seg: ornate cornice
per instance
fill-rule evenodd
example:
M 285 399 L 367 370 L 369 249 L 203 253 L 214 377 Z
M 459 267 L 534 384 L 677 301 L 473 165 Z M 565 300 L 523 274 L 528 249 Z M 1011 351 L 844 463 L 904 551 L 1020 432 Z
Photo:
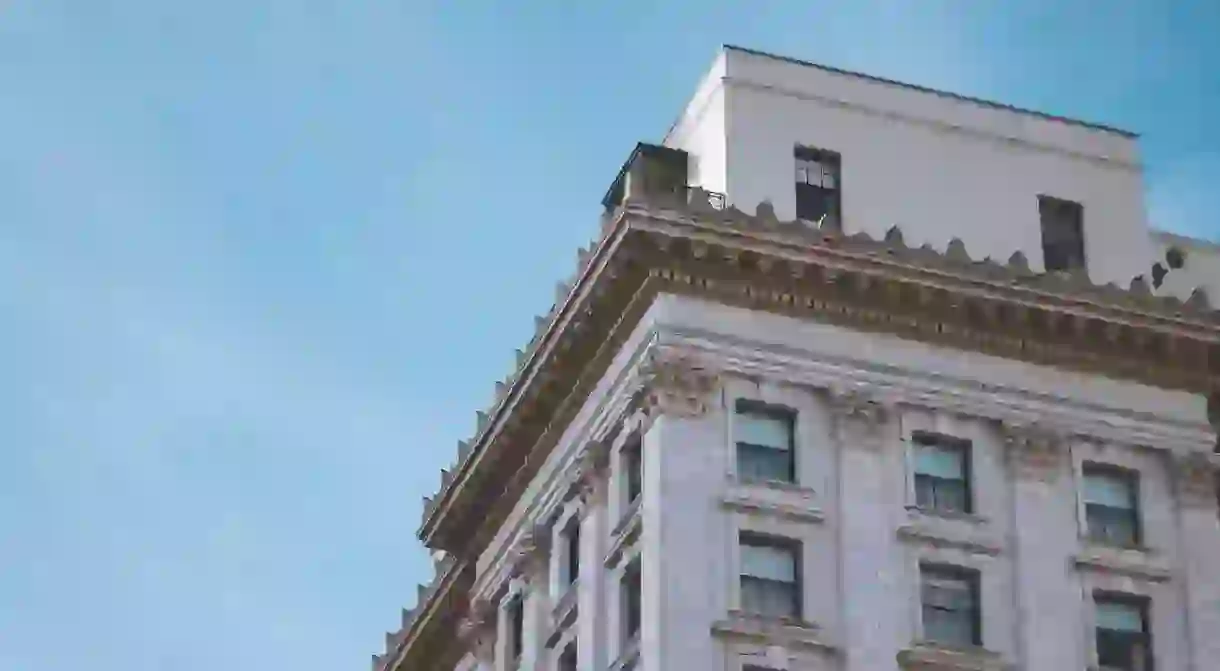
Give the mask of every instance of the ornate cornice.
M 1001 425 L 1009 463 L 1014 473 L 1021 478 L 1050 482 L 1058 477 L 1066 463 L 1066 438 L 1055 431 L 1034 423 L 1014 422 L 1002 422 Z

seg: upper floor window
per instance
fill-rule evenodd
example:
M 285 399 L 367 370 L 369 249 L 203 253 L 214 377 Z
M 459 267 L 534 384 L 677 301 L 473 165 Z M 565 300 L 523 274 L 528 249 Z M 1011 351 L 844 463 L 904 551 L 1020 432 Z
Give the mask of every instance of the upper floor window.
M 626 568 L 620 583 L 621 597 L 621 624 L 622 640 L 625 646 L 638 638 L 641 624 L 642 610 L 642 588 L 640 566 L 640 562 L 637 557 Z
M 958 647 L 982 646 L 979 587 L 979 575 L 974 570 L 953 566 L 923 565 L 921 569 L 921 596 L 923 635 L 926 640 Z
M 1084 251 L 1083 216 L 1083 207 L 1080 203 L 1047 196 L 1039 196 L 1038 202 L 1041 226 L 1044 266 L 1047 271 L 1067 271 L 1086 268 L 1086 261 Z
M 793 417 L 790 412 L 745 401 L 738 401 L 736 408 L 734 430 L 736 446 L 737 474 L 740 479 L 750 481 L 771 481 L 796 482 L 796 473 Z
M 1148 621 L 1148 605 L 1146 600 L 1130 596 L 1099 593 L 1094 595 L 1096 629 L 1095 641 L 1098 664 L 1101 671 L 1152 671 L 1152 652 Z
M 913 435 L 914 447 L 914 472 L 916 503 L 920 509 L 937 512 L 958 513 L 972 513 L 970 441 L 934 434 L 917 433 Z
M 506 612 L 508 619 L 508 658 L 515 661 L 520 659 L 524 646 L 524 595 L 518 594 L 512 598 L 507 607 Z
M 624 471 L 624 486 L 625 500 L 628 506 L 633 505 L 642 493 L 643 483 L 643 467 L 642 442 L 639 436 L 633 436 L 622 450 L 621 457 L 622 467 Z
M 557 667 L 558 671 L 577 671 L 578 665 L 577 642 L 574 641 L 565 648 L 558 661 Z
M 797 147 L 794 151 L 796 191 L 796 214 L 798 218 L 813 221 L 829 222 L 837 225 L 840 220 L 841 190 L 840 168 L 841 162 L 839 153 L 804 147 Z
M 579 577 L 580 569 L 580 522 L 579 515 L 572 518 L 562 532 L 563 546 L 561 554 L 562 568 L 561 579 L 564 586 L 572 585 Z
M 1083 491 L 1088 539 L 1106 544 L 1129 547 L 1138 545 L 1141 541 L 1138 476 L 1135 472 L 1111 466 L 1096 464 L 1085 464 L 1083 470 Z
M 744 612 L 778 618 L 798 618 L 801 612 L 801 587 L 799 567 L 799 551 L 794 543 L 780 540 L 743 534 L 740 540 L 741 571 L 740 575 L 741 607 Z

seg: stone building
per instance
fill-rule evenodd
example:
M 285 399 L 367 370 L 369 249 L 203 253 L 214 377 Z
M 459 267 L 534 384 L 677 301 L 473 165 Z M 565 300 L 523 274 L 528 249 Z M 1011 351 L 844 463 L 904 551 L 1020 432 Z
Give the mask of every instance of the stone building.
M 1152 231 L 1145 217 L 1137 140 L 1130 133 L 736 48 L 724 49 L 661 145 L 638 145 L 608 191 L 602 228 L 518 360 L 426 508 L 419 538 L 437 555 L 436 574 L 374 661 L 376 671 L 670 671 L 1123 670 L 1211 671 L 1220 667 L 1220 552 L 1212 391 L 1220 377 L 1220 318 L 1206 298 L 1220 290 L 1220 251 L 1208 243 Z

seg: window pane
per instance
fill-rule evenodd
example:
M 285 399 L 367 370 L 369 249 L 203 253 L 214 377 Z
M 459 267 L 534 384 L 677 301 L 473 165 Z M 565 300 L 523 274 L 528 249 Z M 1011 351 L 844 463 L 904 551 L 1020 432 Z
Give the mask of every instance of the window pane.
M 832 166 L 823 166 L 821 185 L 823 188 L 832 189 L 836 189 L 837 185 L 836 172 Z
M 757 482 L 774 481 L 789 482 L 793 480 L 792 453 L 787 450 L 780 450 L 744 444 L 738 444 L 737 453 L 737 475 L 740 480 Z
M 736 415 L 735 430 L 735 437 L 737 441 L 779 449 L 791 449 L 791 422 L 789 418 L 754 412 L 740 412 Z
M 915 467 L 916 473 L 924 474 L 947 479 L 965 479 L 965 459 L 964 450 L 955 448 L 932 444 L 916 443 L 915 448 Z
M 795 582 L 796 570 L 794 553 L 786 548 L 767 545 L 750 545 L 742 544 L 741 551 L 742 575 L 764 579 L 788 582 Z
M 1091 539 L 1107 543 L 1122 545 L 1134 545 L 1137 541 L 1136 526 L 1133 511 L 1105 506 L 1089 504 L 1086 508 L 1086 519 L 1088 535 Z
M 923 617 L 924 639 L 950 645 L 964 647 L 975 645 L 972 614 L 968 612 L 949 612 L 926 607 L 923 610 Z
M 1095 603 L 1096 611 L 1096 627 L 1104 629 L 1139 633 L 1143 633 L 1144 629 L 1143 612 L 1141 607 L 1136 604 L 1111 601 L 1099 601 Z
M 797 609 L 796 587 L 795 583 L 773 581 L 744 576 L 741 580 L 742 610 L 746 612 L 777 617 L 794 617 L 798 616 Z
M 1084 498 L 1086 503 L 1094 503 L 1116 508 L 1132 508 L 1134 503 L 1133 488 L 1130 478 L 1117 474 L 1110 473 L 1086 472 L 1084 479 Z

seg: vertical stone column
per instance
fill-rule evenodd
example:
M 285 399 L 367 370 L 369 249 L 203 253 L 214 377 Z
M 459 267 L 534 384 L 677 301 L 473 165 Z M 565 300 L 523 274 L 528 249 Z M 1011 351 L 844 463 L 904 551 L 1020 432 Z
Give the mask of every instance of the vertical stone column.
M 522 646 L 519 665 L 514 667 L 508 653 L 509 643 L 509 619 L 502 607 L 497 628 L 496 667 L 499 671 L 532 671 L 539 667 L 545 649 L 546 623 L 548 604 L 548 564 L 549 536 L 546 529 L 532 529 L 519 539 L 511 551 L 509 561 L 513 567 L 509 590 L 521 593 L 523 609 Z
M 724 483 L 723 440 L 720 376 L 690 360 L 655 357 L 648 365 L 644 404 L 651 422 L 643 441 L 644 481 L 642 508 L 642 629 L 640 655 L 643 670 L 725 668 L 710 633 L 714 622 L 727 614 L 727 586 L 724 573 L 728 546 L 727 522 L 714 503 Z
M 903 554 L 896 546 L 895 511 L 901 511 L 905 489 L 891 471 L 902 459 L 887 454 L 887 443 L 892 442 L 888 425 L 892 410 L 860 393 L 832 391 L 830 398 L 838 461 L 839 498 L 837 519 L 842 643 L 849 671 L 892 671 L 896 669 L 902 618 L 907 616 L 906 603 L 899 557 Z
M 1087 649 L 1080 636 L 1081 591 L 1076 575 L 1068 570 L 1072 555 L 1079 546 L 1077 524 L 1076 499 L 1071 481 L 1067 446 L 1064 438 L 1031 425 L 1005 424 L 1002 429 L 1013 490 L 1012 516 L 1013 556 L 1018 652 L 1023 668 L 1034 669 L 1084 668 Z
M 603 671 L 610 661 L 607 657 L 607 590 L 608 576 L 603 564 L 607 550 L 608 520 L 608 447 L 601 443 L 594 443 L 588 447 L 582 461 L 578 484 L 583 502 L 580 525 L 580 569 L 577 588 L 578 618 L 576 623 L 578 652 L 577 664 L 579 671 Z
M 1220 656 L 1220 534 L 1217 505 L 1216 470 L 1209 456 L 1203 452 L 1174 458 L 1171 466 L 1175 481 L 1179 519 L 1179 545 L 1184 576 L 1190 662 L 1192 671 L 1207 671 L 1215 668 Z

